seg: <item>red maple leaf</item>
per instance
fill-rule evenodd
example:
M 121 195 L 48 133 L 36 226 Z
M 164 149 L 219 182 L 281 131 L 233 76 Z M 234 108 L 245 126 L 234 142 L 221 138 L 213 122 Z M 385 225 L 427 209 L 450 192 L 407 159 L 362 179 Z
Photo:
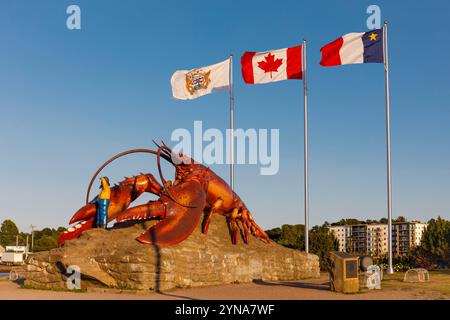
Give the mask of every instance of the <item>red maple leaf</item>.
M 268 55 L 264 57 L 266 59 L 258 62 L 258 67 L 264 71 L 264 73 L 266 73 L 270 72 L 270 76 L 272 79 L 272 72 L 278 72 L 278 68 L 282 65 L 282 60 L 284 59 L 273 59 L 275 58 L 274 54 L 268 53 Z

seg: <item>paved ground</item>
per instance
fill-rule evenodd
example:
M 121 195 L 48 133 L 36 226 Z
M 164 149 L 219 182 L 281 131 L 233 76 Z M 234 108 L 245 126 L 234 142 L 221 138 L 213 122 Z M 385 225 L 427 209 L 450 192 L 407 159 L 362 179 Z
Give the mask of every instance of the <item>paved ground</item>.
M 122 300 L 133 299 L 159 300 L 170 299 L 213 299 L 236 300 L 244 299 L 257 300 L 275 300 L 279 299 L 306 300 L 367 300 L 378 299 L 389 300 L 412 299 L 450 299 L 449 295 L 444 294 L 441 292 L 416 288 L 387 286 L 381 290 L 368 291 L 356 294 L 342 294 L 329 291 L 327 277 L 323 275 L 320 279 L 286 282 L 256 282 L 247 284 L 227 285 L 201 288 L 179 289 L 164 293 L 136 293 L 128 291 L 109 290 L 104 292 L 97 289 L 79 293 L 23 289 L 18 284 L 7 281 L 0 281 L 0 299 L 11 299 L 15 300 L 24 299 L 49 299 L 68 300 L 77 299 L 100 300 L 118 299 Z

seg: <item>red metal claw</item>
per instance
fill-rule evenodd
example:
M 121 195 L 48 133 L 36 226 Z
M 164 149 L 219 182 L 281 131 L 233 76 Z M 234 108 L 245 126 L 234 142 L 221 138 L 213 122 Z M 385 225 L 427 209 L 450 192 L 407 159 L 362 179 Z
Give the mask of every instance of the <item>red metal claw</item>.
M 140 174 L 140 175 L 128 178 L 111 188 L 111 196 L 108 211 L 108 222 L 114 220 L 121 213 L 129 207 L 129 205 L 143 193 L 147 192 L 159 194 L 162 188 L 156 180 L 151 174 Z M 63 244 L 65 240 L 70 240 L 79 236 L 82 232 L 95 226 L 96 208 L 96 197 L 91 202 L 79 209 L 70 220 L 70 224 L 80 222 L 79 224 L 69 229 L 78 228 L 73 232 L 64 233 L 60 235 L 59 245 Z M 82 225 L 82 227 L 77 227 L 78 225 Z
M 91 218 L 95 216 L 96 212 L 96 205 L 92 203 L 89 203 L 81 208 L 74 214 L 69 223 L 70 224 L 72 224 L 80 221 L 84 221 Z
M 81 235 L 81 233 L 85 231 L 86 230 L 93 228 L 93 227 L 95 223 L 95 217 L 93 217 L 89 219 L 81 222 L 65 231 L 59 234 L 58 242 L 58 246 L 61 246 L 65 241 L 74 239 Z
M 164 218 L 166 210 L 165 204 L 160 201 L 152 201 L 146 204 L 136 206 L 128 209 L 119 215 L 116 219 L 118 223 L 131 220 L 140 220 L 154 218 L 158 217 L 160 218 Z
M 163 193 L 159 201 L 166 203 L 166 217 L 141 235 L 135 239 L 144 244 L 148 244 L 162 246 L 177 244 L 188 238 L 198 224 L 202 215 L 206 202 L 206 194 L 199 182 L 193 180 L 185 183 L 170 187 L 169 192 L 170 196 Z

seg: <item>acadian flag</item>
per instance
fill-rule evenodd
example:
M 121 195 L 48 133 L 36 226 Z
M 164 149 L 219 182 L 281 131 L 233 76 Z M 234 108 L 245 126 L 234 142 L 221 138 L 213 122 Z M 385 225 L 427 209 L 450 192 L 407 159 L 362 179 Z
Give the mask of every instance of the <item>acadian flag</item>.
M 265 83 L 291 79 L 302 79 L 302 45 L 293 47 L 263 52 L 245 52 L 241 58 L 242 75 L 245 83 L 250 84 Z
M 179 70 L 174 73 L 171 78 L 172 93 L 174 98 L 184 100 L 194 99 L 207 94 L 217 91 L 229 88 L 230 84 L 230 79 L 229 75 L 230 69 L 230 59 L 209 66 L 188 70 Z
M 328 44 L 321 48 L 322 58 L 320 64 L 323 66 L 335 66 L 347 64 L 376 63 L 383 63 L 383 29 L 376 29 L 371 31 L 363 33 L 349 33 Z

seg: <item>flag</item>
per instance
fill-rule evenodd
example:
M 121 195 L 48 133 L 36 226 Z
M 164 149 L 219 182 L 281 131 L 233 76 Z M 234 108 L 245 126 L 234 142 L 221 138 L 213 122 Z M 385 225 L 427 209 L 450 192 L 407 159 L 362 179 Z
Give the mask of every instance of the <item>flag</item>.
M 228 88 L 230 84 L 229 74 L 230 64 L 230 59 L 208 66 L 190 70 L 179 70 L 174 73 L 171 78 L 172 94 L 174 98 L 184 100 L 194 99 L 207 94 L 224 89 Z
M 298 46 L 264 52 L 246 52 L 242 55 L 241 59 L 242 75 L 245 83 L 250 84 L 274 82 L 277 81 L 291 79 L 302 79 L 302 45 Z
M 323 66 L 335 66 L 347 64 L 374 63 L 383 63 L 383 29 L 376 29 L 371 31 L 363 33 L 349 33 L 328 44 L 321 48 L 322 58 L 320 64 Z

